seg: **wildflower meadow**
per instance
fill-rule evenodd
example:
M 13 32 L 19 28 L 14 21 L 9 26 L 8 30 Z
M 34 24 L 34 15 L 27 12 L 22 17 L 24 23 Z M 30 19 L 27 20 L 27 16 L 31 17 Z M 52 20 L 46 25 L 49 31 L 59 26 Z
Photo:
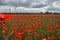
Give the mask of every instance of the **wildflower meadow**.
M 0 40 L 60 40 L 60 14 L 0 14 Z

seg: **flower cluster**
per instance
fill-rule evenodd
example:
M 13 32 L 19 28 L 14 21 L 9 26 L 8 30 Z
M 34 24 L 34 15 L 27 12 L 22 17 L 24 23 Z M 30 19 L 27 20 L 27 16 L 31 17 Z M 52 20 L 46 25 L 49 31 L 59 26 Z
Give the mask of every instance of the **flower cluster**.
M 17 14 L 0 14 L 0 25 L 2 29 L 2 33 L 4 33 L 2 35 L 6 36 L 8 40 L 60 40 L 60 14 L 59 16 L 57 15 L 50 15 L 52 16 L 48 15 L 39 15 L 41 16 L 37 15 L 33 15 L 29 14 L 31 15 Z

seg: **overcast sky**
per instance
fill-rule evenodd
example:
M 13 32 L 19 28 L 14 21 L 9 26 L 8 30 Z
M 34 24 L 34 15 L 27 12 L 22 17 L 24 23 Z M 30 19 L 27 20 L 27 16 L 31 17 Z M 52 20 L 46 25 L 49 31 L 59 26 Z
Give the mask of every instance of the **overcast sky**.
M 11 12 L 16 13 L 14 12 L 21 13 L 27 13 L 25 12 L 32 13 L 37 13 L 49 11 L 50 12 L 56 12 L 60 13 L 60 0 L 0 0 L 0 13 L 7 12 L 5 13 Z

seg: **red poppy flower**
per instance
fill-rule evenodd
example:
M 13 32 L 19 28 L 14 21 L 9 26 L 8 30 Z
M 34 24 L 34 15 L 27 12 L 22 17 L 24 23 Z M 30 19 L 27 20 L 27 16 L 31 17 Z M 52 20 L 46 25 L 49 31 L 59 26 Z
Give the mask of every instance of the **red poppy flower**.
M 32 25 L 34 28 L 38 28 L 38 25 L 37 25 L 33 23 Z
M 4 20 L 9 20 L 10 19 L 10 15 L 5 15 L 4 18 Z
M 23 28 L 27 28 L 28 27 L 24 25 Z
M 0 25 L 3 25 L 3 22 L 0 22 Z
M 37 18 L 32 18 L 32 20 L 37 21 L 39 19 Z
M 17 27 L 12 27 L 12 29 L 13 31 L 17 30 Z
M 26 28 L 25 24 L 23 27 L 24 28 Z
M 24 33 L 24 31 L 20 33 L 23 35 Z
M 5 26 L 4 25 L 2 29 L 4 30 L 7 30 L 7 27 Z
M 38 22 L 38 26 L 42 25 L 40 24 L 42 23 Z
M 4 15 L 2 14 L 0 14 L 0 17 L 4 18 Z
M 18 23 L 18 20 L 16 20 L 16 23 Z
M 0 20 L 9 20 L 10 19 L 10 15 L 8 15 L 0 14 Z
M 33 33 L 35 31 L 33 30 L 28 30 L 28 32 Z
M 53 32 L 53 28 L 51 26 L 48 31 L 49 32 Z
M 34 32 L 35 35 L 39 38 L 40 38 L 40 34 L 36 32 Z
M 56 25 L 53 27 L 56 29 L 60 28 Z
M 25 40 L 30 40 L 30 38 L 25 38 Z
M 28 32 L 28 30 L 24 30 L 24 32 Z
M 3 34 L 6 35 L 7 34 L 7 30 L 2 30 Z
M 35 31 L 33 30 L 24 30 L 24 32 L 34 33 L 33 32 Z
M 12 36 L 12 40 L 15 40 L 14 36 L 13 38 Z
M 21 33 L 17 32 L 14 32 L 15 37 L 19 39 L 20 39 Z
M 23 22 L 24 25 L 26 25 L 26 22 Z
M 53 38 L 52 37 L 48 37 L 48 40 L 53 40 Z
M 24 29 L 22 25 L 20 28 L 20 30 Z
M 41 40 L 47 40 L 45 38 L 41 38 Z
M 0 20 L 3 20 L 4 16 L 3 14 L 0 14 Z
M 4 28 L 3 26 L 2 31 L 5 36 L 8 32 L 7 28 L 5 27 Z
M 48 24 L 46 25 L 49 27 L 52 25 Z

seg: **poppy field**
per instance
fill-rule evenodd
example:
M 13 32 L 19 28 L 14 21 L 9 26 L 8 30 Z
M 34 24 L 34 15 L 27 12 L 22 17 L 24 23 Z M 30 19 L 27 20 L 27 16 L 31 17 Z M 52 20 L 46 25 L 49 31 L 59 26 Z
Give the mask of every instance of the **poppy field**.
M 60 15 L 56 14 L 58 15 L 54 14 L 0 14 L 0 40 L 60 40 Z

